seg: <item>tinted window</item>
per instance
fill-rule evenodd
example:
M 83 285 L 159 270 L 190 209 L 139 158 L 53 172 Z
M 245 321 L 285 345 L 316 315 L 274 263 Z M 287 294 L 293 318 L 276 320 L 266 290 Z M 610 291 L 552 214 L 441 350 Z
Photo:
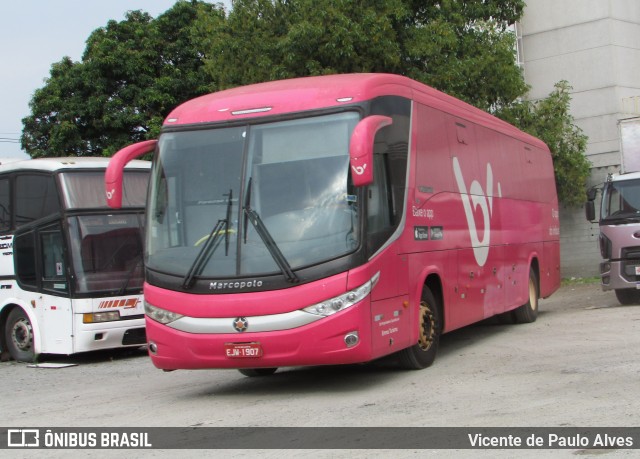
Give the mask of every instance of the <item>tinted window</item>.
M 3 179 L 0 179 L 0 232 L 5 232 L 11 230 L 11 210 L 10 187 L 10 180 L 7 178 Z
M 16 227 L 53 214 L 60 211 L 58 195 L 53 176 L 39 175 L 20 175 L 16 177 Z
M 392 125 L 383 128 L 376 135 L 374 147 L 374 183 L 368 187 L 367 204 L 368 209 L 367 230 L 368 235 L 367 242 L 369 253 L 374 253 L 383 246 L 396 229 L 403 217 L 406 182 L 411 102 L 406 99 L 391 96 L 377 98 L 372 102 L 371 114 L 390 116 L 393 120 Z
M 13 243 L 16 276 L 21 286 L 34 288 L 37 286 L 35 248 L 35 239 L 33 230 L 16 236 Z

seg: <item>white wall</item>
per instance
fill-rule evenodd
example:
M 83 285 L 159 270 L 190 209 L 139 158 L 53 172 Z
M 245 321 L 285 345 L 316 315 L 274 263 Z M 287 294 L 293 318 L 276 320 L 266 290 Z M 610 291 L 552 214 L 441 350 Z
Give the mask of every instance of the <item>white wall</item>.
M 623 99 L 640 95 L 640 0 L 528 0 L 520 27 L 522 38 L 522 57 L 526 81 L 531 87 L 529 98 L 536 99 L 546 97 L 553 89 L 553 84 L 566 79 L 573 88 L 571 110 L 577 124 L 589 138 L 586 155 L 593 165 L 589 186 L 603 181 L 607 173 L 619 170 L 620 161 L 618 120 L 634 115 L 626 111 L 633 105 L 628 103 L 623 109 Z M 597 275 L 600 258 L 597 241 L 598 227 L 585 221 L 583 209 L 565 209 L 561 209 L 561 249 L 563 277 Z

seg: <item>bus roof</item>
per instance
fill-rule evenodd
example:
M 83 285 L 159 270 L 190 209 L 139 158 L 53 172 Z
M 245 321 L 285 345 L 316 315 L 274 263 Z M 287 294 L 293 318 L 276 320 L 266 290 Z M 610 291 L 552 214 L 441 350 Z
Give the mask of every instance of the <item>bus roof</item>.
M 0 173 L 17 171 L 17 170 L 40 171 L 54 172 L 56 171 L 86 169 L 106 169 L 110 159 L 106 157 L 53 157 L 49 158 L 42 158 L 8 162 L 0 165 Z M 139 160 L 129 162 L 126 169 L 150 169 L 150 162 Z
M 511 125 L 479 109 L 424 84 L 400 75 L 373 73 L 345 74 L 298 78 L 254 84 L 221 91 L 196 98 L 182 104 L 172 111 L 165 120 L 164 127 L 180 125 L 230 121 L 234 121 L 245 118 L 277 115 L 352 104 L 387 95 L 395 95 L 405 97 L 516 138 L 546 150 L 546 145 L 538 139 L 523 132 Z

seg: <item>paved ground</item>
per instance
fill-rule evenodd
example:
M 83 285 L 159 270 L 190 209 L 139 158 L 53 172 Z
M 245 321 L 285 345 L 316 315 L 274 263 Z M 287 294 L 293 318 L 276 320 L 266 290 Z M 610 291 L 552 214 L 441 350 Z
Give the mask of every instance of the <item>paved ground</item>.
M 25 364 L 13 362 L 0 363 L 3 394 L 0 405 L 1 426 L 28 427 L 188 426 L 219 427 L 240 426 L 355 427 L 394 426 L 417 427 L 467 426 L 476 427 L 640 427 L 640 306 L 620 306 L 612 293 L 602 292 L 596 284 L 566 286 L 541 304 L 541 310 L 536 323 L 524 325 L 479 324 L 444 336 L 435 366 L 421 371 L 401 371 L 391 362 L 343 367 L 283 369 L 267 378 L 247 378 L 232 370 L 162 372 L 154 368 L 143 351 L 95 354 L 47 360 L 51 362 L 74 363 L 78 366 L 54 369 L 30 368 Z M 498 451 L 379 451 L 352 451 L 350 457 L 422 457 L 426 454 L 438 457 L 494 457 Z M 264 450 L 233 451 L 218 451 L 217 457 L 346 457 L 345 451 Z M 544 453 L 563 458 L 578 455 L 636 456 L 638 450 L 586 451 L 579 448 Z M 82 451 L 85 457 L 125 457 L 124 451 Z M 538 457 L 541 451 L 510 451 L 502 451 L 503 457 Z M 182 450 L 170 454 L 181 457 L 198 456 L 206 453 Z M 63 451 L 33 451 L 45 457 L 62 457 Z M 144 457 L 161 457 L 162 451 L 146 451 Z

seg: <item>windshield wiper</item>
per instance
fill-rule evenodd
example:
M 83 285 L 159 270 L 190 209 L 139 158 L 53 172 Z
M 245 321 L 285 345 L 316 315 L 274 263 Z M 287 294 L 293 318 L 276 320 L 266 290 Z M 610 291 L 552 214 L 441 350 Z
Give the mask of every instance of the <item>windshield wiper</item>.
M 252 183 L 252 177 L 248 182 L 243 209 L 244 213 L 244 242 L 246 245 L 247 239 L 247 220 L 251 222 L 259 236 L 267 248 L 269 252 L 288 282 L 293 283 L 299 282 L 299 278 L 293 271 L 289 263 L 286 258 L 282 253 L 277 244 L 264 224 L 258 213 L 250 207 Z
M 192 287 L 196 276 L 199 276 L 220 243 L 222 234 L 225 233 L 225 255 L 228 255 L 229 241 L 229 223 L 231 216 L 231 211 L 232 189 L 229 190 L 226 213 L 226 219 L 219 219 L 216 224 L 208 236 L 202 248 L 199 252 L 183 280 L 182 288 L 186 290 Z

